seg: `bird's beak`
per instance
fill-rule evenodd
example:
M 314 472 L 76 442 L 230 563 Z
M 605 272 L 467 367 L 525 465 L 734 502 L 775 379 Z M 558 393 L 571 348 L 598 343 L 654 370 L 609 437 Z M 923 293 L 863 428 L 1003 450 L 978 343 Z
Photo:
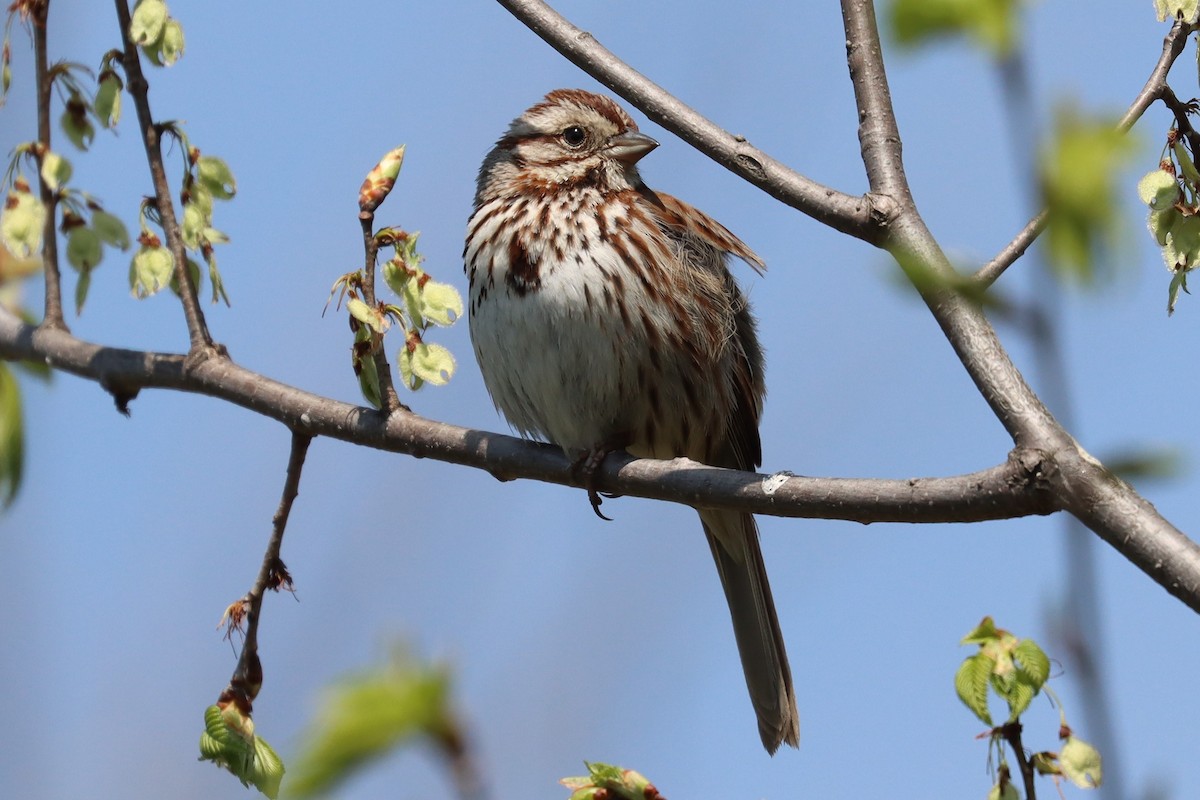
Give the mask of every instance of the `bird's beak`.
M 641 132 L 633 131 L 627 131 L 611 138 L 607 149 L 610 156 L 615 159 L 629 165 L 634 164 L 659 145 L 657 141 Z

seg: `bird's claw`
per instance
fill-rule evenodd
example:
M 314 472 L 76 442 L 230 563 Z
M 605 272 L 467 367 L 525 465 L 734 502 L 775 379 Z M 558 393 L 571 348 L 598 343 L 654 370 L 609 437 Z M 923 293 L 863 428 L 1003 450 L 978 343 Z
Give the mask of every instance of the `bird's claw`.
M 616 498 L 616 494 L 599 491 L 595 486 L 596 478 L 596 472 L 608 454 L 617 448 L 611 446 L 599 445 L 582 454 L 578 460 L 572 465 L 572 472 L 578 476 L 586 487 L 588 499 L 595 514 L 600 518 L 607 521 L 613 520 L 599 510 L 604 498 Z

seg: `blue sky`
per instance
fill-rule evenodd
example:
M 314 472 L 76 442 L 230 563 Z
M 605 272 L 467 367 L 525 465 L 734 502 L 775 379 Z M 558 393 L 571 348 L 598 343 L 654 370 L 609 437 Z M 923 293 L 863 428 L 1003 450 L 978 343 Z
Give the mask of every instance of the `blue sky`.
M 496 797 L 565 797 L 557 778 L 580 773 L 583 758 L 639 768 L 670 797 L 984 796 L 989 786 L 980 726 L 952 693 L 960 638 L 985 615 L 1042 643 L 1061 665 L 1052 681 L 1081 737 L 1089 737 L 1071 666 L 1046 626 L 1068 574 L 1059 519 L 916 527 L 761 518 L 763 545 L 797 685 L 802 747 L 768 759 L 759 744 L 718 582 L 692 510 L 628 497 L 605 504 L 615 523 L 596 520 L 581 492 L 316 440 L 283 550 L 300 598 L 268 597 L 261 638 L 266 679 L 255 721 L 287 760 L 324 684 L 383 655 L 397 637 L 454 666 L 457 699 Z M 203 709 L 226 682 L 236 658 L 215 627 L 222 610 L 253 581 L 279 495 L 290 437 L 280 425 L 216 400 L 146 391 L 123 419 L 97 385 L 60 375 L 50 387 L 26 385 L 29 455 L 25 490 L 0 523 L 0 605 L 6 616 L 0 664 L 7 724 L 0 726 L 0 784 L 20 797 L 244 797 L 233 778 L 195 759 Z M 385 150 L 406 142 L 409 159 L 379 221 L 421 231 L 427 270 L 465 289 L 460 256 L 477 166 L 506 123 L 552 88 L 598 86 L 490 1 L 421 4 L 355 3 L 339 15 L 271 1 L 245 6 L 176 3 L 189 48 L 177 67 L 149 72 L 156 117 L 184 120 L 193 143 L 232 164 L 240 193 L 215 219 L 234 241 L 218 253 L 234 308 L 209 308 L 213 332 L 245 366 L 318 393 L 357 402 L 343 319 L 320 313 L 333 280 L 362 260 L 355 196 L 364 173 Z M 642 163 L 647 183 L 698 205 L 738 234 L 769 263 L 765 279 L 737 267 L 759 315 L 768 358 L 763 470 L 827 476 L 947 476 L 999 463 L 1011 445 L 922 305 L 898 284 L 886 256 L 785 208 L 646 121 L 663 145 Z M 560 11 L 686 102 L 812 178 L 852 193 L 866 190 L 837 4 L 642 3 L 560 2 Z M 1139 487 L 1184 532 L 1200 527 L 1194 492 L 1199 437 L 1188 409 L 1199 388 L 1190 361 L 1200 299 L 1184 296 L 1173 319 L 1164 315 L 1168 277 L 1146 232 L 1132 184 L 1156 163 L 1169 116 L 1156 107 L 1138 128 L 1138 159 L 1126 177 L 1127 232 L 1105 289 L 1066 292 L 1060 306 L 1078 439 L 1099 457 L 1140 444 L 1173 445 L 1187 456 L 1182 477 Z M 983 55 L 945 44 L 913 55 L 887 50 L 910 182 L 929 226 L 963 263 L 986 262 L 1028 218 L 1027 177 L 1013 160 L 998 79 Z M 1127 787 L 1196 796 L 1195 615 L 1097 541 L 1109 681 Z M 1146 80 L 1166 31 L 1147 3 L 1039 3 L 1026 9 L 1032 81 L 1042 114 L 1060 100 L 1117 116 Z M 110 257 L 94 277 L 89 306 L 72 330 L 91 341 L 178 352 L 188 344 L 178 303 L 168 295 L 141 302 L 128 297 L 125 257 Z M 150 187 L 128 103 L 119 135 L 100 134 L 90 156 L 74 157 L 75 179 L 134 227 L 137 203 Z M 461 359 L 454 382 L 404 399 L 420 414 L 466 426 L 507 431 L 484 391 L 463 324 L 439 336 Z M 393 757 L 343 789 L 344 798 L 445 796 L 450 790 L 436 760 L 419 750 Z M 93 65 L 116 41 L 116 22 L 106 4 L 54 4 L 52 53 Z M 32 137 L 31 58 L 22 33 L 14 36 L 14 91 L 0 117 L 0 149 Z M 1026 719 L 1031 747 L 1053 748 L 1057 717 L 1040 701 Z M 1020 331 L 1000 327 L 1007 346 L 1035 384 L 1032 351 Z M 1180 97 L 1196 93 L 1190 50 L 1173 76 Z M 1027 295 L 1032 265 L 1020 262 L 999 285 Z

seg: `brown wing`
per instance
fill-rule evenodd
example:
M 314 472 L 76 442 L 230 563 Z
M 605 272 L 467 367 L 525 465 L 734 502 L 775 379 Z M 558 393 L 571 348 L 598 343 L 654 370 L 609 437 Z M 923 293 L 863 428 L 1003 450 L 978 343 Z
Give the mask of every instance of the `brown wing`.
M 761 275 L 765 269 L 763 261 L 733 233 L 708 215 L 670 195 L 643 188 L 642 193 L 657 209 L 661 229 L 684 250 L 693 253 L 688 263 L 712 271 L 718 278 L 724 302 L 733 318 L 729 343 L 732 373 L 732 407 L 726 419 L 727 433 L 722 439 L 713 441 L 707 461 L 713 465 L 752 470 L 761 464 L 761 442 L 758 429 L 765 392 L 763 351 L 758 339 L 755 320 L 745 297 L 728 268 L 727 255 L 734 255 L 744 260 Z

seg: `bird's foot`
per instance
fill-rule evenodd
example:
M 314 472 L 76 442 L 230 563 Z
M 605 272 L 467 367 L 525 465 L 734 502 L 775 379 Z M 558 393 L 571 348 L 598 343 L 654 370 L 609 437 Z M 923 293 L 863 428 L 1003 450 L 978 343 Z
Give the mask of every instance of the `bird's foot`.
M 607 443 L 597 445 L 583 453 L 572 465 L 571 470 L 584 484 L 587 491 L 588 499 L 595 514 L 603 520 L 613 521 L 599 510 L 604 498 L 611 499 L 620 496 L 612 493 L 600 492 L 596 487 L 596 473 L 608 454 L 623 449 L 620 445 Z

